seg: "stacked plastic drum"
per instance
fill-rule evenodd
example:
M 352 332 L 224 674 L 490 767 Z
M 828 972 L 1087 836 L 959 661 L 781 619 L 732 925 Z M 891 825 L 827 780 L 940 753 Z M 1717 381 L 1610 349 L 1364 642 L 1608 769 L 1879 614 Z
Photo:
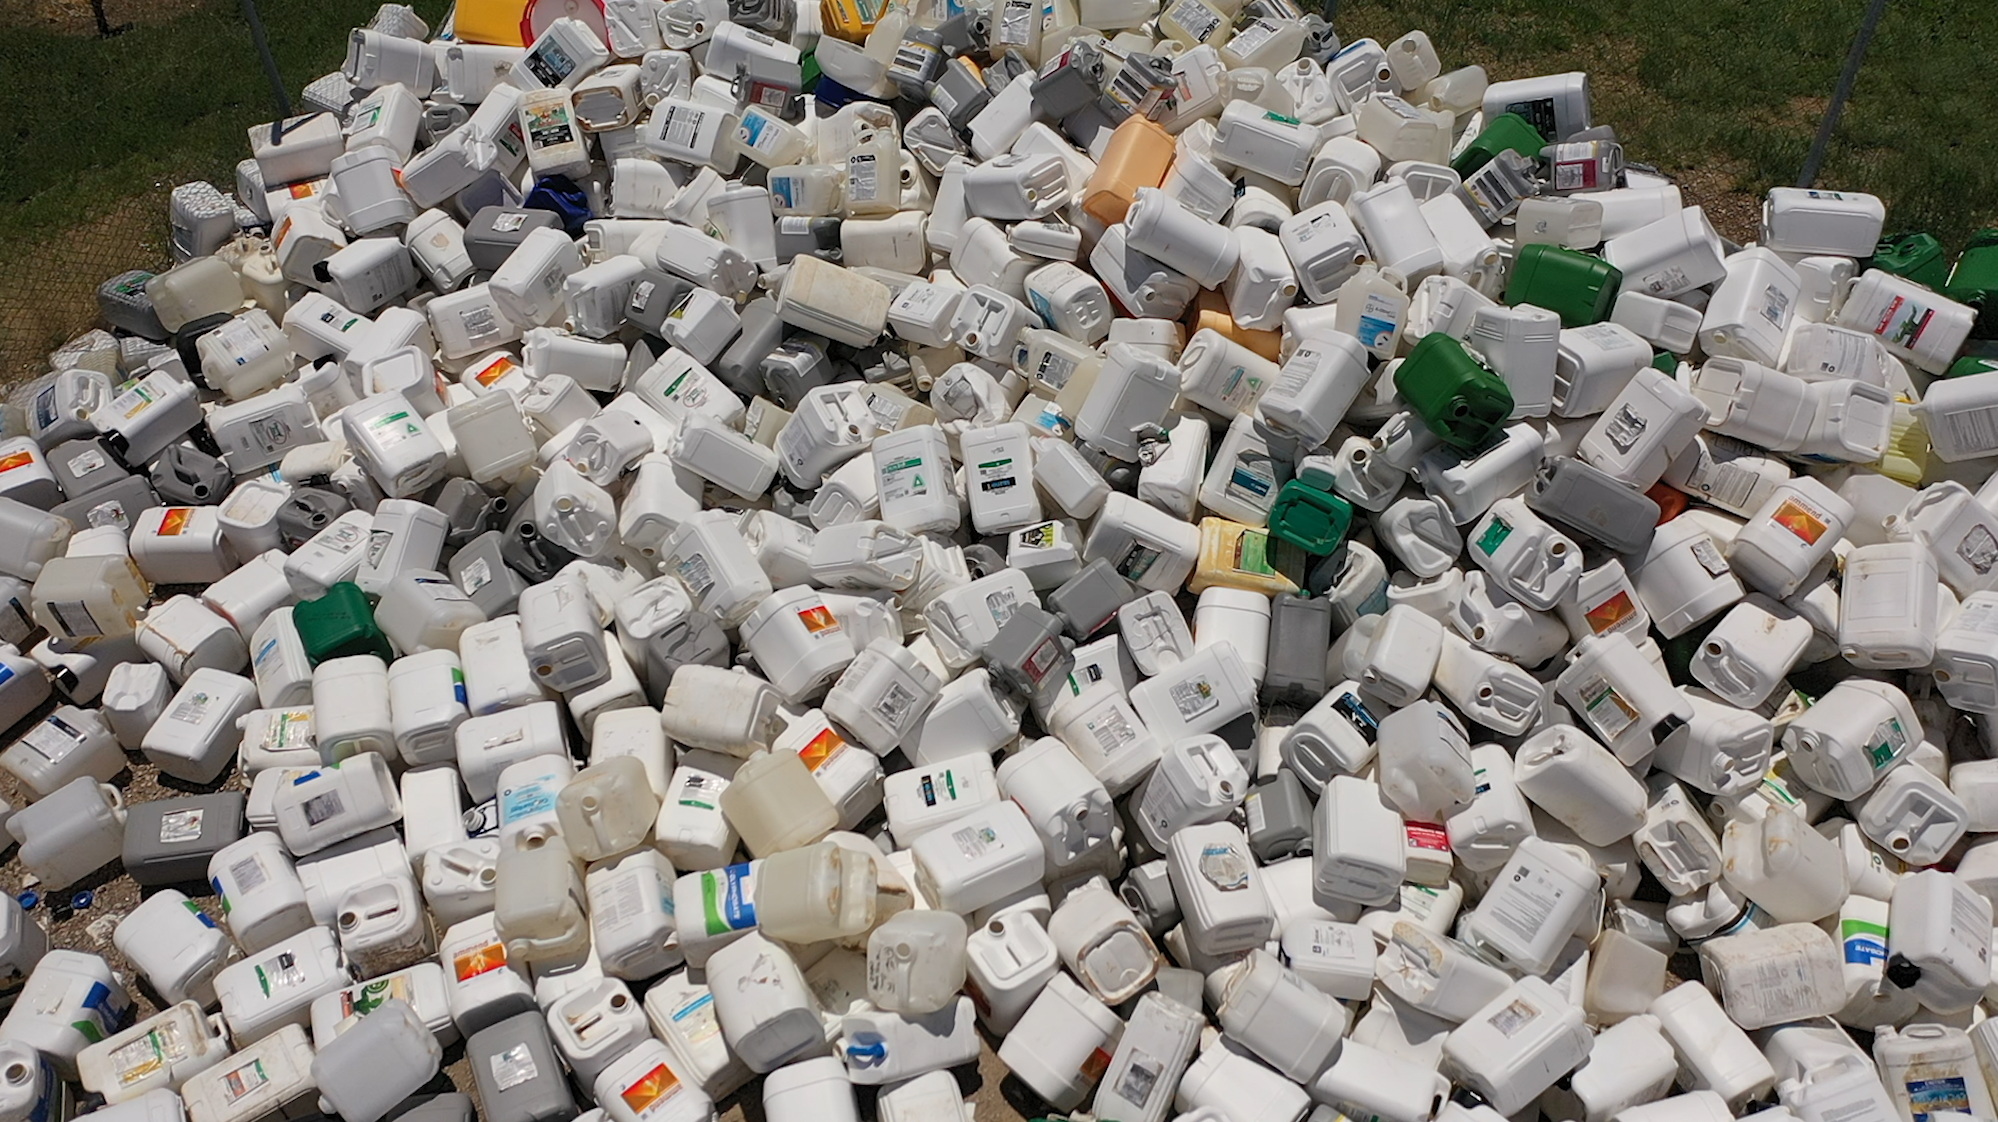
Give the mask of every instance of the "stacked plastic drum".
M 1444 71 L 1425 33 L 1348 43 L 1283 0 L 1004 0 L 992 6 L 608 1 L 559 18 L 467 1 L 444 33 L 386 5 L 290 121 L 253 124 L 233 197 L 203 182 L 173 192 L 173 267 L 108 279 L 102 317 L 9 404 L 0 458 L 0 694 L 13 838 L 34 891 L 0 905 L 0 960 L 21 985 L 0 1027 L 0 1121 L 277 1119 L 700 1122 L 746 1094 L 778 1122 L 966 1122 L 960 1076 L 995 1049 L 1013 1102 L 1117 1122 L 1724 1122 L 1921 1122 L 1998 1118 L 1991 954 L 1998 834 L 1998 379 L 1984 238 L 1951 267 L 1931 240 L 1882 237 L 1882 200 L 1840 191 L 1771 190 L 1756 244 L 1738 247 L 1593 119 L 1585 76 Z M 78 946 L 50 945 L 47 903 L 124 872 L 144 893 Z M 132 768 L 165 777 L 157 798 L 127 797 Z

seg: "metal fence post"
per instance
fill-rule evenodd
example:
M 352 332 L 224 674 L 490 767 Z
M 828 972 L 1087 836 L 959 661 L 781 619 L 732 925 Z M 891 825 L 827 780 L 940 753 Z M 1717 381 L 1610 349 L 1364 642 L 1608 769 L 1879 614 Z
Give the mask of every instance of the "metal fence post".
M 1825 160 L 1830 142 L 1863 63 L 1872 39 L 1885 12 L 1889 0 L 1871 0 L 1851 47 L 1834 91 L 1795 186 L 1806 188 L 1813 186 Z
M 277 117 L 273 125 L 274 135 L 281 134 L 283 122 L 292 115 L 292 106 L 277 64 L 268 44 L 266 33 L 254 0 L 241 0 L 241 8 L 255 48 L 259 56 L 270 86 Z

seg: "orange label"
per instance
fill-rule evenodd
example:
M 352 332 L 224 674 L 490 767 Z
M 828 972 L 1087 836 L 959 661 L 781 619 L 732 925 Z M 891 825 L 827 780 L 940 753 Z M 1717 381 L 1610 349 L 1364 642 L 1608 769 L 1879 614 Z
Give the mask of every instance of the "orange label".
M 1806 544 L 1815 545 L 1826 532 L 1829 527 L 1820 515 L 1792 499 L 1786 499 L 1772 515 L 1772 520 L 1792 533 Z
M 810 742 L 799 751 L 800 758 L 812 772 L 816 772 L 819 768 L 847 747 L 846 742 L 832 728 L 827 728 L 814 737 Z
M 623 1090 L 620 1097 L 634 1113 L 642 1116 L 651 1106 L 677 1093 L 680 1083 L 679 1078 L 662 1062 L 657 1065 L 638 1080 Z
M 1594 633 L 1602 633 L 1635 614 L 1636 610 L 1627 590 L 1619 590 L 1617 594 L 1597 605 L 1585 613 L 1585 618 Z
M 822 632 L 840 630 L 841 626 L 827 606 L 821 604 L 797 613 L 809 633 L 816 635 Z
M 158 532 L 158 536 L 177 536 L 183 532 L 193 513 L 192 508 L 174 507 L 167 510 L 162 518 Z
M 457 980 L 461 982 L 507 965 L 506 953 L 503 945 L 497 942 L 458 954 L 452 961 Z
M 0 472 L 8 471 L 34 463 L 35 459 L 33 453 L 26 451 L 19 451 L 0 458 Z
M 291 197 L 295 199 L 311 198 L 318 194 L 318 184 L 314 181 L 302 181 L 290 185 L 287 189 Z
M 475 375 L 475 382 L 484 387 L 489 387 L 517 367 L 516 363 L 506 356 L 500 356 Z
M 1405 826 L 1406 838 L 1409 844 L 1421 849 L 1444 851 L 1450 850 L 1446 831 L 1441 826 L 1417 822 L 1408 822 Z
M 1100 1078 L 1109 1065 L 1111 1058 L 1111 1054 L 1100 1047 L 1093 1051 L 1081 1066 L 1080 1073 L 1085 1080 L 1093 1082 Z

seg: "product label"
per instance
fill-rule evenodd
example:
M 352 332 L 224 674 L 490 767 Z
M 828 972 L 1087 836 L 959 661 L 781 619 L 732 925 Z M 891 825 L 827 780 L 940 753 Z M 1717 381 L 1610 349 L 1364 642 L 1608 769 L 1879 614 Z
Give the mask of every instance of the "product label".
M 422 435 L 424 430 L 408 409 L 397 411 L 373 418 L 366 422 L 366 427 L 373 435 L 376 441 L 385 448 Z
M 1972 1110 L 1965 1080 L 1961 1075 L 1942 1078 L 1907 1080 L 1905 1084 L 1914 1122 L 1926 1122 L 1931 1114 L 1944 1112 L 1967 1113 Z
M 1275 461 L 1268 453 L 1252 450 L 1244 450 L 1237 457 L 1225 489 L 1226 494 L 1259 507 L 1268 504 L 1277 484 Z
M 704 921 L 707 935 L 714 936 L 745 929 L 757 924 L 753 898 L 754 878 L 751 864 L 739 864 L 719 870 L 703 872 L 700 877 Z
M 1791 497 L 1784 500 L 1771 515 L 1771 520 L 1791 533 L 1807 545 L 1815 545 L 1827 532 L 1830 519 L 1828 514 L 1815 509 L 1797 498 Z
M 504 790 L 500 792 L 500 820 L 503 825 L 554 813 L 558 783 L 544 780 L 537 780 Z
M 183 507 L 168 508 L 163 514 L 156 535 L 162 537 L 177 537 L 185 531 L 194 513 L 193 508 Z
M 535 107 L 523 107 L 522 112 L 526 119 L 526 136 L 532 148 L 543 149 L 571 143 L 580 143 L 580 136 L 576 133 L 566 105 L 557 103 Z
M 89 638 L 102 636 L 104 633 L 84 601 L 60 601 L 52 600 L 46 602 L 50 611 L 55 617 L 58 627 L 71 638 Z
M 120 1088 L 129 1087 L 189 1056 L 188 1042 L 184 1039 L 179 1022 L 169 1021 L 139 1038 L 114 1050 L 109 1058 Z
M 1196 865 L 1200 875 L 1219 891 L 1229 892 L 1245 889 L 1249 886 L 1252 866 L 1246 854 L 1232 844 L 1207 844 L 1202 850 Z
M 1904 296 L 1897 295 L 1890 301 L 1872 328 L 1872 332 L 1890 346 L 1896 346 L 1912 350 L 1935 317 L 1935 310 L 1913 302 Z
M 1225 21 L 1220 14 L 1197 0 L 1180 0 L 1172 6 L 1162 21 L 1177 24 L 1197 43 L 1205 43 Z
M 1018 474 L 1013 458 L 1006 457 L 978 463 L 975 468 L 978 490 L 992 494 L 1003 494 L 1011 490 L 1018 482 Z
M 1358 323 L 1353 332 L 1363 345 L 1371 350 L 1380 351 L 1390 346 L 1400 326 L 1401 307 L 1381 293 L 1368 292 L 1360 308 Z
M 258 1059 L 227 1072 L 222 1079 L 222 1089 L 225 1102 L 231 1105 L 270 1082 L 262 1061 Z
M 1493 514 L 1475 543 L 1477 548 L 1488 556 L 1493 556 L 1513 531 L 1513 527 L 1503 518 Z
M 1162 1062 L 1141 1049 L 1134 1047 L 1129 1051 L 1124 1069 L 1112 1082 L 1116 1097 L 1141 1109 L 1145 1109 L 1155 1089 L 1159 1087 L 1166 1068 Z
M 1491 922 L 1504 928 L 1521 941 L 1531 943 L 1542 938 L 1549 921 L 1559 910 L 1572 887 L 1555 879 L 1529 861 L 1524 861 L 1508 881 L 1495 886 L 1486 897 L 1478 912 L 1480 917 L 1488 916 Z
M 1202 677 L 1173 683 L 1168 692 L 1182 721 L 1189 721 L 1220 706 L 1220 699 L 1214 685 Z
M 980 861 L 986 854 L 1006 849 L 1005 844 L 991 827 L 982 825 L 964 827 L 953 832 L 950 837 L 965 858 L 972 861 Z
M 1417 822 L 1406 822 L 1405 827 L 1405 834 L 1408 845 L 1413 848 L 1440 852 L 1449 852 L 1450 846 L 1446 830 L 1442 826 Z
M 1139 581 L 1159 559 L 1162 555 L 1162 551 L 1148 546 L 1142 543 L 1133 543 L 1115 566 L 1116 571 L 1128 580 Z
M 930 480 L 935 471 L 925 472 L 925 460 L 920 456 L 911 455 L 883 464 L 880 469 L 879 487 L 881 501 L 886 503 L 930 494 Z
M 638 1080 L 620 1092 L 620 1098 L 631 1111 L 642 1119 L 657 1106 L 664 1103 L 678 1093 L 682 1084 L 666 1064 L 662 1063 L 655 1066 Z
M 1586 611 L 1583 616 L 1593 632 L 1599 634 L 1609 630 L 1635 615 L 1637 610 L 1627 589 L 1619 588 L 1612 596 Z
M 1843 955 L 1845 963 L 1861 965 L 1872 965 L 1883 962 L 1887 959 L 1886 929 L 1884 925 L 1853 919 L 1840 920 Z
M 200 840 L 205 811 L 201 809 L 190 809 L 164 813 L 161 817 L 157 841 L 163 844 L 173 844 Z
M 199 726 L 207 722 L 209 709 L 217 698 L 206 691 L 196 691 L 191 694 L 182 696 L 168 714 L 169 719 L 179 722 Z
M 1695 559 L 1711 576 L 1718 577 L 1730 571 L 1729 566 L 1718 546 L 1710 536 L 1703 536 L 1692 543 L 1690 550 Z
M 845 740 L 829 727 L 816 734 L 799 752 L 799 757 L 814 774 L 848 747 Z
M 913 705 L 917 695 L 900 682 L 893 682 L 884 690 L 880 699 L 872 708 L 886 725 L 899 729 L 905 718 L 913 714 Z
M 31 465 L 37 461 L 34 453 L 24 450 L 0 456 L 0 473 Z M 76 461 L 84 457 L 79 456 L 71 461 L 73 470 Z
M 1998 539 L 1985 525 L 1979 524 L 1972 527 L 1958 543 L 1954 551 L 1956 555 L 1980 575 L 1987 575 L 1998 563 Z
M 537 1078 L 539 1071 L 530 1046 L 524 1042 L 490 1056 L 490 1065 L 496 1090 L 504 1091 Z
M 935 807 L 939 801 L 939 789 L 941 789 L 943 799 L 954 803 L 958 797 L 954 774 L 951 770 L 947 769 L 934 775 L 924 775 L 919 782 L 919 793 L 926 807 Z
M 1539 1016 L 1539 1010 L 1524 999 L 1516 999 L 1490 1017 L 1486 1021 L 1503 1036 L 1510 1039 Z
M 872 153 L 857 153 L 849 156 L 847 167 L 847 194 L 849 202 L 860 201 L 874 201 L 879 193 L 878 174 L 878 157 Z
M 388 1001 L 400 999 L 413 1004 L 415 999 L 407 974 L 399 974 L 386 978 L 377 979 L 360 986 L 341 991 L 339 1001 L 342 1017 L 335 1027 L 335 1035 L 346 1031 L 362 1017 L 375 1011 Z
M 306 799 L 300 808 L 309 826 L 316 826 L 340 816 L 344 811 L 344 804 L 339 790 L 333 789 Z
M 253 967 L 254 972 L 263 995 L 269 997 L 275 991 L 303 983 L 307 979 L 306 971 L 292 952 L 282 952 Z
M 1638 719 L 1639 714 L 1605 677 L 1596 676 L 1585 681 L 1575 694 L 1582 702 L 1585 716 L 1592 728 L 1607 741 L 1613 741 Z
M 1908 749 L 1909 741 L 1908 733 L 1898 718 L 1890 718 L 1875 728 L 1867 753 L 1869 760 L 1876 773 L 1884 770 L 1895 762 Z
M 504 945 L 495 941 L 457 954 L 452 959 L 453 970 L 457 981 L 464 982 L 487 972 L 506 967 L 507 959 Z

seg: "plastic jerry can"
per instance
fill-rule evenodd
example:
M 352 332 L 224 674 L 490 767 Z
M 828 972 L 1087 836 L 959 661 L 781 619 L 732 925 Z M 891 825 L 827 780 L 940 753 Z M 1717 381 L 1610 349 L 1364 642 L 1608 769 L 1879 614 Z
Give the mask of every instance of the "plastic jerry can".
M 491 911 L 451 925 L 440 941 L 440 957 L 445 969 L 451 1017 L 461 1032 L 474 1033 L 535 1007 L 533 990 L 522 971 L 509 963 L 506 949 L 499 937 Z
M 648 848 L 627 855 L 615 863 L 591 869 L 586 879 L 592 927 L 592 946 L 610 976 L 637 981 L 651 978 L 678 965 L 684 958 L 677 931 L 674 869 L 662 854 Z
M 320 1107 L 352 1122 L 374 1122 L 436 1075 L 442 1060 L 442 1048 L 410 1003 L 397 999 L 382 1004 L 357 1025 L 321 1047 L 312 1064 L 313 1079 L 321 1091 Z
M 1422 337 L 1396 371 L 1393 382 L 1416 413 L 1436 436 L 1451 446 L 1472 452 L 1487 442 L 1513 412 L 1513 397 L 1503 380 L 1482 365 L 1458 340 L 1439 333 Z
M 209 862 L 208 878 L 220 899 L 223 917 L 238 944 L 251 952 L 267 948 L 309 929 L 313 919 L 301 882 L 282 843 L 274 833 L 255 832 L 217 852 Z
M 34 967 L 0 1028 L 0 1040 L 15 1041 L 32 1046 L 50 1061 L 65 1078 L 76 1077 L 78 1056 L 86 1047 L 115 1033 L 131 1011 L 131 998 L 99 956 L 63 949 L 49 950 Z
M 127 1102 L 156 1089 L 174 1089 L 194 1073 L 216 1065 L 230 1052 L 218 1020 L 212 1020 L 197 1003 L 184 1000 L 127 1029 L 86 1047 L 76 1058 L 80 1081 L 85 1089 L 103 1095 L 110 1105 Z
M 424 962 L 315 999 L 311 1011 L 313 1038 L 321 1048 L 354 1027 L 364 1018 L 385 1007 L 390 1001 L 400 1001 L 412 1007 L 421 1023 L 440 1044 L 454 1044 L 459 1038 L 458 1029 L 450 1017 L 448 985 L 444 971 L 436 962 Z
M 1918 283 L 1875 267 L 1860 275 L 1832 320 L 1833 324 L 1873 334 L 1896 356 L 1934 375 L 1947 370 L 1968 337 L 1977 317 L 1974 309 L 1939 295 Z
M 302 856 L 376 828 L 401 820 L 400 797 L 386 757 L 378 751 L 363 751 L 296 781 L 279 791 L 275 802 L 278 830 L 289 850 Z
M 587 951 L 589 928 L 582 877 L 568 847 L 559 834 L 527 833 L 509 845 L 503 838 L 498 865 L 494 917 L 511 961 L 530 962 L 562 959 Z
M 1262 1118 L 1276 1122 L 1300 1122 L 1311 1107 L 1311 1094 L 1321 1092 L 1317 1086 L 1310 1092 L 1253 1059 L 1215 1041 L 1188 1068 L 1175 1094 L 1174 1105 L 1187 1112 L 1179 1116 L 1192 1122 L 1253 1122 Z M 1368 1108 L 1350 1107 L 1355 1113 L 1402 1122 L 1413 1122 L 1423 1116 L 1387 1108 L 1384 1114 L 1371 1103 Z M 1373 1071 L 1380 1071 L 1380 1061 L 1394 1059 L 1355 1044 L 1345 1052 Z M 1408 1062 L 1397 1076 L 1421 1070 L 1419 1065 Z M 1440 1100 L 1447 1085 L 1438 1075 L 1436 1097 Z M 1389 1085 L 1410 1086 L 1405 1079 L 1388 1079 Z M 1358 1059 L 1363 1051 L 1371 1053 L 1367 1059 Z
M 0 1113 L 10 1119 L 27 1120 L 35 1117 L 50 1122 L 68 1122 L 74 1113 L 74 1097 L 69 1085 L 58 1076 L 52 1064 L 27 1044 L 16 1041 L 0 1041 Z M 171 1099 L 175 1117 L 180 1117 L 178 1099 L 169 1091 L 163 1093 Z
M 32 797 L 46 797 L 80 777 L 106 783 L 124 770 L 125 761 L 117 740 L 98 712 L 63 704 L 27 730 L 20 739 L 0 754 L 0 767 L 13 776 Z M 32 676 L 20 675 L 31 682 Z
M 316 1054 L 303 1028 L 287 1024 L 261 1039 L 241 1045 L 236 1052 L 220 1063 L 193 1076 L 179 1089 L 190 1122 L 253 1122 L 266 1118 L 304 1118 L 315 1110 L 317 1090 L 311 1071 Z
M 244 796 L 239 792 L 220 792 L 210 795 L 154 800 L 132 806 L 128 813 L 123 854 L 126 869 L 142 886 L 202 884 L 212 855 L 244 836 Z
M 334 933 L 326 927 L 311 927 L 300 934 L 253 953 L 219 972 L 215 981 L 216 991 L 234 1040 L 252 1042 L 289 1025 L 303 1027 L 308 1023 L 310 1003 L 317 997 L 338 990 L 353 981 L 343 965 Z
M 1268 940 L 1274 916 L 1243 832 L 1229 823 L 1219 822 L 1183 828 L 1170 839 L 1167 856 L 1172 885 L 1184 914 L 1188 944 L 1201 954 L 1223 956 L 1249 949 Z
M 715 1013 L 732 1052 L 754 1072 L 768 1072 L 823 1044 L 825 1038 L 812 995 L 792 955 L 778 944 L 752 932 L 716 951 L 708 960 L 706 971 L 715 996 Z
M 1099 1084 L 1092 1109 L 1097 1115 L 1137 1122 L 1163 1122 L 1172 1108 L 1173 1094 L 1200 1041 L 1203 1022 L 1197 1012 L 1161 994 L 1142 995 L 1115 1048 Z
M 1903 876 L 1895 883 L 1888 926 L 1889 984 L 1911 990 L 1924 1006 L 1944 1015 L 1969 1009 L 1981 994 L 1974 980 L 1988 969 L 1991 941 L 1988 932 L 1991 905 L 1961 878 L 1932 868 Z
M 1608 319 L 1623 275 L 1613 263 L 1563 247 L 1543 244 L 1522 246 L 1513 265 L 1504 300 L 1508 305 L 1531 304 L 1558 313 L 1564 327 L 1574 328 Z
M 1038 883 L 1045 870 L 1045 852 L 1037 832 L 1017 805 L 1001 803 L 970 814 L 947 827 L 928 832 L 909 845 L 916 864 L 917 887 L 934 906 L 965 914 L 1008 898 Z
M 1082 1102 L 1111 1059 L 1112 1042 L 1122 1027 L 1116 1015 L 1065 975 L 1052 976 L 1001 1046 L 998 1056 L 1016 1076 L 1057 1109 L 1071 1110 Z
M 681 1077 L 681 1062 L 667 1045 L 651 1040 L 642 1042 L 612 1062 L 597 1076 L 593 1088 L 597 1101 L 603 1104 L 608 1117 L 618 1122 L 697 1122 L 714 1117 L 714 1104 L 698 1082 Z
M 542 1015 L 536 1010 L 517 1014 L 467 1036 L 466 1050 L 485 1117 L 508 1122 L 553 1122 L 574 1117 L 578 1111 Z
M 1311 1082 L 1331 1063 L 1350 1016 L 1336 999 L 1306 984 L 1266 950 L 1257 949 L 1225 978 L 1218 1015 L 1224 1033 L 1297 1082 Z
M 579 1082 L 591 1084 L 614 1059 L 641 1042 L 651 1038 L 644 1011 L 623 981 L 612 978 L 601 978 L 569 991 L 548 1006 L 547 1019 L 553 1043 Z
M 1156 187 L 1163 181 L 1170 167 L 1174 151 L 1173 139 L 1163 127 L 1140 113 L 1125 119 L 1112 135 L 1109 145 L 1081 194 L 1083 211 L 1107 225 L 1122 222 L 1140 187 Z
M 215 1003 L 213 978 L 234 952 L 225 935 L 201 909 L 176 889 L 162 889 L 151 894 L 119 923 L 112 936 L 115 947 L 128 958 L 160 995 L 170 1001 L 194 1001 L 206 1006 Z
M 25 868 L 40 879 L 48 891 L 65 888 L 119 857 L 122 847 L 126 813 L 121 791 L 85 775 L 69 782 L 38 801 L 13 813 L 6 821 L 7 830 L 21 846 L 19 858 Z
M 1549 968 L 1588 909 L 1592 907 L 1601 883 L 1599 875 L 1571 851 L 1536 837 L 1526 837 L 1499 871 L 1492 890 L 1476 911 L 1459 922 L 1458 934 L 1469 945 L 1502 964 L 1528 973 L 1541 973 Z

